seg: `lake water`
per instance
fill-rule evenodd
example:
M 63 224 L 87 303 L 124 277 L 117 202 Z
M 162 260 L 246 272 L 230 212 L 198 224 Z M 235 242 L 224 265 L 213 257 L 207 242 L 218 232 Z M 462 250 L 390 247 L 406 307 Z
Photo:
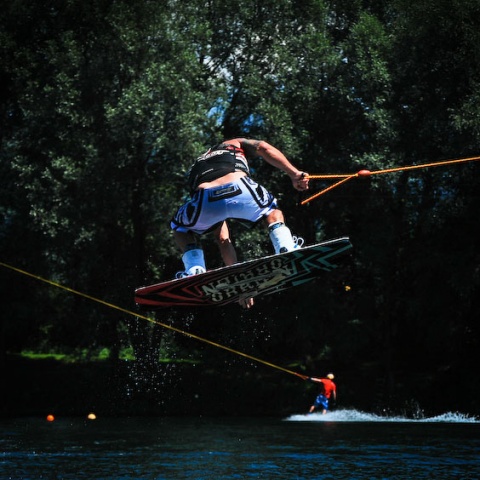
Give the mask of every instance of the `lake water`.
M 43 418 L 0 419 L 2 453 L 0 479 L 206 479 L 350 479 L 414 479 L 455 480 L 480 478 L 480 420 L 465 415 L 449 413 L 433 418 L 414 420 L 398 417 L 381 417 L 352 410 L 338 410 L 328 414 L 296 415 L 286 418 L 98 418 L 94 420 L 79 418 L 57 418 L 52 423 Z

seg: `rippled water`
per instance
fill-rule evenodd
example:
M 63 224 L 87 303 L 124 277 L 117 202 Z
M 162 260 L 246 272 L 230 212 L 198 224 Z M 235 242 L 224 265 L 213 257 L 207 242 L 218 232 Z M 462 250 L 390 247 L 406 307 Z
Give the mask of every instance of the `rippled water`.
M 429 419 L 413 420 L 400 417 L 381 417 L 352 410 L 340 410 L 324 415 L 294 415 L 285 419 L 256 418 L 99 418 L 93 421 L 79 418 L 61 418 L 49 423 L 44 418 L 4 419 L 0 421 L 2 456 L 0 474 L 2 479 L 243 479 L 254 478 L 277 479 L 480 479 L 480 420 L 463 415 L 450 413 Z

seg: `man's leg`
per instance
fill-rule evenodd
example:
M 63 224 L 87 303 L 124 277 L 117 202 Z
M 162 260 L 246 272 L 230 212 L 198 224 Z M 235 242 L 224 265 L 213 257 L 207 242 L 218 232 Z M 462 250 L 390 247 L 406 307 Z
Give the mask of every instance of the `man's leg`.
M 195 238 L 192 232 L 185 232 L 173 231 L 174 240 L 183 253 L 182 258 L 185 268 L 185 272 L 179 272 L 176 276 L 188 276 L 206 272 L 206 268 L 203 250 L 196 244 Z
M 224 262 L 227 266 L 237 263 L 237 257 L 236 252 L 231 240 L 227 223 L 223 222 L 214 232 L 214 236 L 219 248 L 221 256 Z M 242 299 L 238 302 L 243 308 L 247 309 L 251 308 L 254 304 L 254 299 L 250 297 L 248 298 Z
M 218 246 L 223 261 L 226 266 L 232 265 L 237 263 L 237 257 L 235 249 L 231 241 L 229 230 L 227 223 L 223 222 L 213 233 Z
M 284 223 L 285 222 L 283 213 L 282 211 L 278 209 L 274 209 L 265 217 L 267 224 L 268 225 L 273 223 L 280 222 Z
M 270 238 L 274 247 L 275 253 L 282 253 L 287 252 L 300 247 L 294 239 L 290 230 L 285 224 L 283 213 L 279 210 L 275 208 L 270 214 L 265 217 L 267 224 Z
M 180 232 L 175 230 L 174 232 L 173 230 L 173 236 L 176 243 L 176 244 L 180 250 L 184 253 L 189 245 L 196 244 L 196 241 L 194 236 L 192 232 Z

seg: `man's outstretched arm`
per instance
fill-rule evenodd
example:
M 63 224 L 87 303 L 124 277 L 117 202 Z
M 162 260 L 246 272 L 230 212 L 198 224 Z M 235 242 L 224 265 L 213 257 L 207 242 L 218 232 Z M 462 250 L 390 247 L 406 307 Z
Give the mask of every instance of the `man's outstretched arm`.
M 267 142 L 262 140 L 249 139 L 241 138 L 242 139 L 237 139 L 247 155 L 253 157 L 258 156 L 271 165 L 285 172 L 290 178 L 295 189 L 302 191 L 308 189 L 308 184 L 309 182 L 305 172 L 301 171 L 293 165 L 281 151 Z

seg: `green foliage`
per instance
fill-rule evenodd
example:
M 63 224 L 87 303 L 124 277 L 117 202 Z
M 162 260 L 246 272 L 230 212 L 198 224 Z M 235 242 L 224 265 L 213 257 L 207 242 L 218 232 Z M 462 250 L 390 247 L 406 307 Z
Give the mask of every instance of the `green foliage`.
M 283 150 L 297 166 L 311 173 L 351 173 L 363 168 L 376 170 L 477 154 L 480 134 L 479 32 L 477 22 L 480 6 L 478 0 L 361 2 L 228 0 L 147 2 L 109 1 L 28 2 L 21 0 L 3 5 L 0 21 L 0 77 L 5 88 L 0 92 L 0 177 L 0 246 L 3 261 L 130 309 L 135 286 L 173 277 L 181 262 L 169 234 L 169 219 L 186 193 L 184 175 L 194 157 L 221 138 L 240 135 L 263 138 Z M 242 312 L 237 308 L 200 312 L 183 317 L 177 311 L 158 314 L 165 321 L 197 329 L 201 335 L 281 363 L 294 362 L 313 372 L 327 367 L 357 374 L 400 375 L 412 367 L 433 372 L 478 363 L 478 267 L 478 164 L 466 164 L 355 180 L 302 208 L 288 178 L 268 165 L 253 162 L 254 176 L 276 194 L 291 229 L 311 242 L 339 235 L 350 234 L 355 247 L 354 265 L 340 276 L 258 302 L 253 312 Z M 217 361 L 226 355 L 184 337 L 165 335 L 161 328 L 2 270 L 1 279 L 4 350 L 59 351 L 122 358 L 129 348 L 129 356 L 153 365 L 161 358 L 185 358 Z M 272 252 L 265 230 L 259 227 L 248 231 L 235 223 L 231 229 L 241 260 Z M 203 240 L 211 268 L 221 263 L 209 236 Z M 328 184 L 312 180 L 313 191 Z

